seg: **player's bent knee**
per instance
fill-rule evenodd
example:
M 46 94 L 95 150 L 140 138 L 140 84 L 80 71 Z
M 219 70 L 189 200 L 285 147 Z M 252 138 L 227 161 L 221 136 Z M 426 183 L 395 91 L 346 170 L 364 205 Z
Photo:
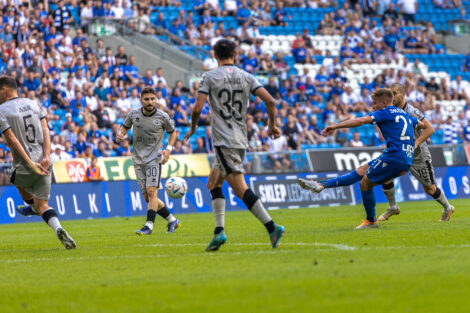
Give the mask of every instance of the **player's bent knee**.
M 215 188 L 210 190 L 211 196 L 212 196 L 212 200 L 219 199 L 225 199 L 223 192 L 221 187 L 217 187 Z
M 149 200 L 154 198 L 157 197 L 157 188 L 155 187 L 148 187 L 146 191 L 147 195 L 147 196 Z
M 433 185 L 429 186 L 423 186 L 424 189 L 427 194 L 434 197 L 435 194 L 438 193 L 437 198 L 438 198 L 441 192 L 441 191 L 436 185 Z
M 385 190 L 388 190 L 394 188 L 394 184 L 393 179 L 391 182 L 387 182 L 382 184 L 382 188 Z
M 360 190 L 362 191 L 366 191 L 371 189 L 371 183 L 369 179 L 368 180 L 367 176 L 364 176 L 361 180 L 359 186 L 360 184 Z
M 145 202 L 149 203 L 147 202 L 149 202 L 148 194 L 146 193 L 143 194 Z

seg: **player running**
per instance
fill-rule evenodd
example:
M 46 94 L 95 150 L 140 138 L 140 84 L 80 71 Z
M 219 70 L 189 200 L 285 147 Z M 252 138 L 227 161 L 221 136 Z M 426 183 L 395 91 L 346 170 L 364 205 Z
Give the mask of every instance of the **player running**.
M 116 135 L 116 141 L 121 142 L 125 137 L 129 129 L 133 128 L 133 143 L 134 147 L 133 156 L 133 163 L 138 183 L 145 200 L 148 204 L 147 213 L 147 220 L 145 225 L 135 233 L 139 235 L 151 235 L 153 229 L 156 213 L 168 221 L 167 233 L 172 233 L 180 226 L 180 222 L 171 214 L 162 201 L 158 199 L 158 189 L 160 185 L 161 171 L 161 165 L 167 163 L 174 144 L 176 140 L 176 134 L 174 125 L 174 121 L 170 118 L 168 114 L 156 108 L 156 91 L 151 87 L 145 87 L 141 93 L 141 98 L 142 108 L 132 110 L 127 116 L 123 124 Z M 161 150 L 163 137 L 165 131 L 170 134 L 168 144 L 164 150 Z
M 402 85 L 394 83 L 391 87 L 394 97 L 393 104 L 424 123 L 427 127 L 423 131 L 415 129 L 414 135 L 416 139 L 414 156 L 412 165 L 410 169 L 411 174 L 421 183 L 426 193 L 434 198 L 444 208 L 441 216 L 440 221 L 449 221 L 451 216 L 455 212 L 455 208 L 449 204 L 444 192 L 436 186 L 434 178 L 434 170 L 432 164 L 432 158 L 426 141 L 434 132 L 432 125 L 425 118 L 421 111 L 409 104 L 405 103 L 405 91 Z M 389 203 L 390 207 L 379 217 L 379 221 L 387 221 L 391 216 L 400 214 L 400 209 L 397 205 L 395 197 L 395 189 L 393 181 L 388 184 L 382 184 L 383 191 Z
M 281 132 L 275 125 L 275 118 L 276 110 L 274 100 L 254 76 L 236 67 L 234 63 L 237 54 L 236 45 L 232 40 L 221 39 L 214 46 L 215 55 L 219 65 L 217 69 L 207 72 L 203 76 L 196 101 L 191 114 L 191 128 L 185 136 L 186 141 L 194 134 L 201 111 L 208 97 L 212 113 L 213 144 L 216 151 L 216 161 L 213 165 L 208 180 L 207 186 L 212 196 L 212 208 L 215 218 L 215 225 L 214 236 L 206 248 L 206 251 L 217 251 L 226 241 L 226 236 L 224 232 L 225 208 L 225 198 L 222 191 L 222 185 L 226 179 L 237 197 L 243 200 L 248 209 L 263 223 L 269 233 L 272 248 L 277 248 L 284 231 L 284 227 L 274 223 L 258 196 L 247 186 L 244 177 L 243 161 L 248 144 L 247 136 L 246 119 L 247 104 L 251 94 L 260 97 L 266 104 L 269 117 L 268 124 L 268 135 L 273 138 L 278 138 Z
M 61 225 L 55 210 L 48 205 L 51 187 L 50 136 L 46 118 L 41 109 L 34 101 L 18 97 L 16 79 L 6 76 L 0 76 L 0 128 L 5 139 L 13 154 L 13 167 L 10 180 L 17 188 L 22 198 L 28 205 L 17 207 L 18 213 L 25 215 L 40 215 L 54 231 L 59 239 L 66 249 L 76 248 L 76 243 Z
M 372 94 L 373 106 L 373 112 L 366 116 L 345 121 L 325 128 L 322 133 L 325 137 L 331 134 L 337 129 L 344 128 L 351 128 L 367 124 L 377 124 L 387 143 L 387 147 L 382 155 L 356 170 L 348 174 L 324 182 L 310 181 L 302 179 L 298 180 L 300 186 L 305 189 L 319 193 L 324 189 L 350 185 L 360 181 L 360 186 L 363 203 L 367 217 L 356 229 L 371 228 L 378 228 L 378 223 L 375 211 L 376 202 L 373 187 L 380 184 L 389 183 L 395 178 L 405 174 L 409 171 L 413 158 L 415 144 L 413 134 L 413 128 L 427 128 L 424 123 L 411 116 L 400 108 L 393 107 L 393 94 L 390 89 L 383 88 L 375 90 Z

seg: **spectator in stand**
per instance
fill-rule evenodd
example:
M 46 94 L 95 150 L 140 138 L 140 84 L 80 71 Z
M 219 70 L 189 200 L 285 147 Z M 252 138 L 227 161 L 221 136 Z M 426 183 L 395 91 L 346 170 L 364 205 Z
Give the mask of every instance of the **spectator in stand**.
M 91 159 L 91 164 L 88 166 L 86 174 L 87 180 L 92 182 L 96 182 L 103 181 L 104 179 L 104 177 L 102 177 L 100 172 L 100 168 L 97 164 L 98 160 L 96 156 L 92 156 Z
M 460 0 L 433 0 L 433 4 L 437 7 L 443 9 L 451 9 L 455 7 L 459 7 L 458 8 L 462 7 L 462 4 Z
M 310 63 L 310 55 L 309 55 L 307 50 L 304 45 L 306 45 L 305 44 L 303 40 L 296 42 L 296 48 L 293 48 L 291 51 L 292 55 L 293 54 L 295 61 L 295 63 L 302 64 Z
M 69 160 L 72 158 L 70 154 L 66 152 L 65 153 L 65 148 L 61 145 L 56 145 L 50 156 L 51 164 L 55 163 L 56 161 L 65 160 Z
M 275 10 L 274 8 L 273 16 L 274 24 L 278 26 L 286 26 L 288 25 L 287 21 L 289 18 L 289 17 L 286 10 L 284 8 L 284 3 L 281 1 L 277 1 L 276 6 Z
M 469 118 L 467 124 L 464 128 L 463 126 L 462 135 L 462 142 L 468 145 L 469 143 L 470 145 L 470 120 Z
M 287 140 L 287 145 L 289 150 L 300 150 L 301 148 L 301 142 L 302 138 L 301 134 L 302 132 L 300 125 L 297 123 L 295 118 L 293 114 L 289 114 L 287 117 L 287 123 L 283 128 L 283 133 Z
M 398 0 L 398 4 L 400 11 L 403 15 L 406 24 L 413 24 L 415 21 L 415 14 L 417 13 L 418 7 L 418 1 L 416 0 Z
M 218 63 L 215 57 L 214 51 L 211 49 L 209 53 L 209 57 L 204 60 L 203 65 L 203 70 L 205 71 L 209 71 L 217 68 L 218 67 Z
M 357 148 L 366 146 L 364 144 L 361 140 L 358 132 L 354 132 L 353 134 L 353 138 L 349 141 L 349 147 Z
M 224 0 L 224 15 L 233 16 L 235 16 L 237 12 L 237 1 L 233 0 Z
M 168 25 L 166 21 L 165 22 L 165 17 L 163 12 L 159 12 L 157 18 L 154 23 L 155 26 L 158 27 L 165 29 L 168 29 Z
M 443 130 L 444 134 L 444 144 L 457 144 L 458 142 L 458 137 L 459 127 L 458 123 L 454 122 L 452 117 L 448 116 L 445 122 L 439 127 Z
M 456 79 L 457 80 L 452 81 L 450 86 L 452 98 L 455 100 L 466 100 L 467 102 L 468 98 L 467 95 L 465 91 L 464 83 L 462 80 L 462 76 L 457 74 Z
M 191 152 L 196 153 L 207 153 L 206 148 L 204 146 L 204 142 L 203 138 L 199 137 L 196 140 L 196 149 Z
M 120 156 L 132 156 L 132 151 L 133 151 L 128 139 L 124 139 L 121 143 L 121 145 L 116 151 L 117 155 Z
M 270 76 L 268 80 L 268 84 L 263 87 L 270 93 L 270 95 L 275 99 L 280 99 L 279 89 L 276 84 L 275 78 L 272 76 Z
M 465 72 L 470 72 L 470 51 L 465 57 L 462 69 Z
M 115 104 L 115 108 L 117 113 L 117 117 L 120 118 L 125 118 L 129 113 L 131 109 L 131 105 L 129 100 L 127 97 L 127 92 L 123 89 L 120 93 L 120 97 L 116 100 Z

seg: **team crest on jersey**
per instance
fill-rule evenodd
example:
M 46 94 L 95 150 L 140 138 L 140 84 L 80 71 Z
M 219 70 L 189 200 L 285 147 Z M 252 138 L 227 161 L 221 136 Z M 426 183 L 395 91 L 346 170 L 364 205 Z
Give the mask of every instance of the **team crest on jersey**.
M 153 123 L 154 125 L 159 126 L 160 124 L 161 123 L 157 120 L 154 120 Z

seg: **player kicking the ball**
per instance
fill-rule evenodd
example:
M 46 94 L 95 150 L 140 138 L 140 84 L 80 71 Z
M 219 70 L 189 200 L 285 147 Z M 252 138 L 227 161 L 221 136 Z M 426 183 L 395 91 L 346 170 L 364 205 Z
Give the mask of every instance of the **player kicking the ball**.
M 399 108 L 393 106 L 393 92 L 389 89 L 382 88 L 374 91 L 372 95 L 373 105 L 373 112 L 366 116 L 345 121 L 325 128 L 322 133 L 325 136 L 332 134 L 336 129 L 357 127 L 366 124 L 377 124 L 387 143 L 387 147 L 382 155 L 367 164 L 348 174 L 324 182 L 310 181 L 299 178 L 299 184 L 302 188 L 319 193 L 324 189 L 351 185 L 359 181 L 363 203 L 366 213 L 366 219 L 355 229 L 374 228 L 378 227 L 375 210 L 376 203 L 373 191 L 373 187 L 380 184 L 388 184 L 395 178 L 405 174 L 409 171 L 413 159 L 415 142 L 414 144 L 413 128 L 426 129 L 426 125 Z
M 429 122 L 425 118 L 422 112 L 411 105 L 405 102 L 405 91 L 402 85 L 398 84 L 394 84 L 390 87 L 394 95 L 394 106 L 399 107 L 412 116 L 426 124 L 426 129 L 423 131 L 415 129 L 415 149 L 413 161 L 410 171 L 413 176 L 421 183 L 426 193 L 431 196 L 444 208 L 441 216 L 440 221 L 449 221 L 451 216 L 455 211 L 454 207 L 450 205 L 443 191 L 436 186 L 434 179 L 435 178 L 431 155 L 426 140 L 433 134 L 434 130 Z M 383 184 L 382 187 L 390 206 L 378 219 L 380 221 L 388 220 L 391 216 L 400 214 L 400 210 L 396 203 L 395 194 L 395 188 L 392 180 L 391 184 Z
M 212 113 L 213 144 L 216 151 L 216 160 L 209 176 L 207 186 L 212 196 L 212 208 L 215 218 L 215 226 L 214 235 L 205 251 L 217 251 L 226 241 L 226 236 L 224 232 L 225 208 L 225 199 L 221 188 L 226 179 L 237 197 L 243 200 L 248 209 L 263 223 L 269 234 L 272 247 L 277 249 L 285 227 L 275 224 L 258 197 L 246 184 L 243 173 L 244 173 L 243 162 L 248 144 L 247 136 L 246 119 L 247 104 L 251 94 L 260 97 L 266 104 L 269 117 L 268 124 L 268 135 L 273 138 L 278 138 L 281 132 L 275 125 L 275 115 L 276 111 L 274 100 L 254 76 L 238 68 L 233 64 L 236 57 L 236 44 L 232 41 L 225 39 L 221 39 L 214 46 L 215 55 L 219 65 L 217 69 L 207 72 L 203 76 L 196 101 L 191 114 L 191 128 L 185 136 L 186 140 L 194 134 L 201 111 L 208 97 Z
M 24 215 L 39 215 L 52 228 L 63 245 L 68 249 L 76 248 L 76 244 L 61 225 L 55 210 L 48 205 L 51 187 L 50 140 L 49 130 L 45 116 L 40 108 L 35 102 L 28 99 L 18 97 L 16 79 L 6 76 L 0 76 L 0 128 L 5 139 L 13 154 L 13 167 L 10 180 L 17 188 L 22 198 L 28 205 L 17 207 L 17 212 Z
M 150 235 L 153 229 L 156 213 L 168 221 L 167 232 L 172 233 L 180 226 L 180 222 L 171 214 L 162 201 L 158 199 L 158 189 L 160 184 L 161 170 L 161 165 L 167 163 L 174 144 L 176 140 L 176 135 L 174 125 L 174 121 L 163 111 L 157 110 L 156 105 L 156 93 L 154 89 L 150 87 L 145 87 L 141 93 L 141 98 L 142 108 L 133 110 L 128 114 L 123 124 L 116 135 L 116 141 L 121 142 L 125 137 L 129 129 L 133 128 L 133 143 L 134 147 L 133 156 L 133 163 L 138 183 L 145 200 L 148 204 L 147 213 L 147 220 L 142 229 L 136 231 L 136 234 L 143 235 Z M 164 150 L 161 150 L 163 137 L 165 131 L 170 134 L 168 144 Z

